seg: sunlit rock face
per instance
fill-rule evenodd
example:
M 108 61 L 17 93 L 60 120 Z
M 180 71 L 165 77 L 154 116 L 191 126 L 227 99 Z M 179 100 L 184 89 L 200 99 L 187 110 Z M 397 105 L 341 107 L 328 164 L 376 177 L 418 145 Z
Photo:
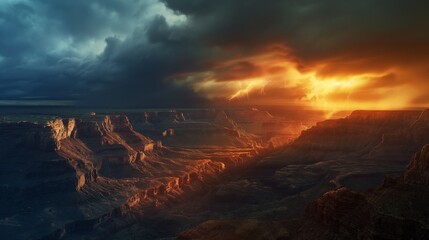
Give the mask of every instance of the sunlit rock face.
M 0 141 L 4 147 L 1 151 L 1 182 L 8 183 L 0 186 L 1 194 L 0 201 L 5 207 L 0 212 L 0 231 L 2 236 L 14 236 L 9 239 L 22 239 L 37 238 L 58 239 L 83 231 L 94 229 L 101 224 L 110 224 L 111 219 L 124 217 L 131 213 L 143 214 L 140 209 L 157 207 L 187 192 L 191 192 L 210 181 L 216 181 L 216 177 L 230 167 L 239 166 L 251 160 L 261 151 L 267 148 L 266 139 L 281 136 L 270 133 L 269 138 L 262 132 L 250 132 L 230 117 L 227 112 L 220 110 L 194 110 L 184 111 L 113 113 L 106 114 L 92 113 L 88 116 L 80 112 L 76 117 L 54 118 L 44 123 L 0 123 Z M 282 119 L 272 117 L 271 122 L 282 122 Z M 250 120 L 256 112 L 248 112 L 247 116 Z M 252 124 L 258 125 L 256 117 Z M 297 136 L 299 132 L 290 135 Z
M 343 119 L 324 121 L 307 130 L 308 125 L 281 115 L 275 115 L 255 109 L 241 110 L 196 109 L 176 111 L 83 113 L 74 116 L 54 117 L 43 123 L 0 123 L 0 142 L 7 148 L 1 149 L 1 181 L 7 183 L 0 186 L 0 202 L 7 207 L 0 210 L 0 232 L 15 239 L 28 239 L 34 236 L 44 239 L 84 239 L 88 237 L 114 239 L 140 238 L 158 239 L 179 236 L 183 239 L 289 239 L 370 239 L 375 238 L 396 239 L 414 234 L 415 239 L 425 233 L 425 222 L 417 224 L 429 212 L 424 204 L 427 200 L 427 147 L 421 149 L 403 173 L 408 157 L 400 158 L 425 142 L 427 111 L 383 112 L 358 111 Z M 394 226 L 395 232 L 386 232 L 385 225 Z M 393 175 L 382 182 L 383 175 Z M 398 137 L 387 137 L 398 133 Z
M 46 124 L 51 128 L 52 134 L 53 139 L 56 141 L 58 149 L 60 147 L 59 142 L 64 139 L 71 137 L 72 133 L 74 132 L 75 124 L 75 119 L 55 119 L 57 120 L 47 122 L 49 123 Z
M 379 121 L 380 122 L 389 122 L 399 124 L 408 124 L 412 123 L 417 120 L 422 113 L 421 111 L 370 111 L 358 110 L 352 112 L 347 118 L 351 120 L 360 121 L 363 123 L 371 123 Z
M 327 120 L 319 123 L 315 126 L 302 132 L 301 136 L 292 144 L 292 147 L 286 149 L 282 154 L 286 157 L 293 157 L 299 161 L 305 161 L 310 162 L 341 158 L 348 159 L 371 159 L 374 161 L 403 161 L 426 142 L 429 131 L 428 122 L 424 117 L 427 111 L 356 111 L 344 119 Z

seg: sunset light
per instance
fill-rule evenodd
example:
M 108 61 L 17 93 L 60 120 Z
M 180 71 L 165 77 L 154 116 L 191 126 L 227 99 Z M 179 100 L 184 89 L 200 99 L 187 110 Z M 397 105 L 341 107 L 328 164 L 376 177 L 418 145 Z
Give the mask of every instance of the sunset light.
M 429 0 L 328 0 L 277 0 L 0 0 L 0 202 L 0 240 L 25 240 L 38 239 L 67 240 L 101 239 L 110 240 L 157 240 L 168 239 L 191 240 L 263 240 L 404 239 L 427 240 L 429 234 Z
M 407 108 L 414 95 L 419 93 L 413 86 L 398 84 L 402 79 L 401 70 L 393 68 L 367 71 L 365 69 L 346 72 L 341 69 L 336 69 L 337 61 L 332 61 L 305 65 L 298 59 L 291 54 L 289 48 L 279 45 L 274 45 L 263 49 L 261 53 L 219 63 L 208 71 L 199 73 L 191 73 L 191 75 L 198 75 L 205 80 L 194 83 L 194 90 L 216 101 L 226 99 L 232 104 L 244 101 L 251 104 L 276 105 L 286 105 L 295 104 L 308 107 L 313 109 L 325 111 L 327 117 L 339 111 L 358 109 L 396 109 Z M 191 76 L 187 73 L 182 76 Z M 327 73 L 326 69 L 330 69 Z

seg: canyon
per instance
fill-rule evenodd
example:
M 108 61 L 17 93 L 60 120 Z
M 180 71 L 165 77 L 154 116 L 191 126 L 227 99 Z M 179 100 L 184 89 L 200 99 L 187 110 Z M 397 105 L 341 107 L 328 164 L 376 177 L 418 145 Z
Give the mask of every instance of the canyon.
M 108 225 L 116 218 L 125 219 L 135 213 L 142 215 L 141 209 L 157 207 L 183 194 L 214 180 L 219 174 L 227 169 L 242 165 L 267 150 L 277 148 L 293 140 L 305 126 L 300 122 L 287 120 L 256 109 L 229 111 L 218 110 L 131 112 L 97 114 L 93 112 L 64 113 L 62 117 L 46 114 L 27 115 L 14 113 L 4 117 L 0 126 L 1 160 L 1 211 L 0 230 L 3 236 L 9 236 L 14 239 L 59 239 L 71 237 L 77 233 Z M 127 223 L 116 223 L 116 228 Z
M 294 180 L 284 183 L 301 193 L 300 197 L 306 204 L 294 204 L 290 201 L 284 201 L 282 207 L 300 208 L 299 214 L 290 215 L 286 213 L 268 217 L 254 215 L 243 218 L 211 219 L 183 232 L 177 239 L 426 239 L 429 234 L 429 210 L 426 203 L 429 199 L 429 188 L 427 184 L 429 147 L 428 143 L 429 124 L 426 111 L 420 112 L 367 112 L 357 111 L 343 119 L 325 121 L 302 133 L 300 137 L 273 157 L 259 163 L 278 170 L 275 175 L 281 173 L 286 174 Z M 316 194 L 311 194 L 311 187 L 322 181 L 329 182 L 331 186 Z M 324 171 L 325 176 L 309 184 L 309 179 Z M 280 167 L 290 158 L 295 166 Z M 413 151 L 417 152 L 410 158 L 404 156 Z M 335 172 L 326 175 L 328 169 Z M 295 175 L 301 175 L 297 182 Z M 281 206 L 271 209 L 280 210 Z
M 329 191 L 307 205 L 303 216 L 293 219 L 271 220 L 242 219 L 238 220 L 213 220 L 207 221 L 181 234 L 178 238 L 183 240 L 188 239 L 422 239 L 426 239 L 429 234 L 429 209 L 427 205 L 429 198 L 429 189 L 427 180 L 429 157 L 429 145 L 426 145 L 414 155 L 405 171 L 399 177 L 386 177 L 380 185 L 366 192 L 360 192 L 352 191 L 344 187 Z
M 10 239 L 170 239 L 311 239 L 318 235 L 323 239 L 399 239 L 410 235 L 416 239 L 427 231 L 427 209 L 423 204 L 428 192 L 429 111 L 355 111 L 342 118 L 325 120 L 316 114 L 277 113 L 256 109 L 208 109 L 143 111 L 139 110 L 55 111 L 50 109 L 30 114 L 26 111 L 5 113 L 0 124 L 1 157 L 0 234 Z M 397 232 L 387 231 L 394 225 Z M 409 157 L 418 152 L 410 162 Z

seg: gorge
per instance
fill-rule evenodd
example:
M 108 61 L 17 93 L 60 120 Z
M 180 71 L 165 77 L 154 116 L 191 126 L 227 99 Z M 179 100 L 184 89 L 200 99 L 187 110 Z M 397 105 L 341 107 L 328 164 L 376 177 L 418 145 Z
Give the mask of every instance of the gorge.
M 3 235 L 15 239 L 147 239 L 173 238 L 186 239 L 247 239 L 246 234 L 251 234 L 257 239 L 295 238 L 304 239 L 320 234 L 329 239 L 335 234 L 363 239 L 386 234 L 377 221 L 398 221 L 385 219 L 373 208 L 400 209 L 390 215 L 394 220 L 405 207 L 401 202 L 411 201 L 409 208 L 421 202 L 413 197 L 419 191 L 425 192 L 428 173 L 426 161 L 429 126 L 428 111 L 355 111 L 343 118 L 320 121 L 316 118 L 304 120 L 290 114 L 282 115 L 254 109 L 217 110 L 204 109 L 196 110 L 108 112 L 104 113 L 80 112 L 74 117 L 65 115 L 61 118 L 53 115 L 26 116 L 30 121 L 17 121 L 24 116 L 14 113 L 4 117 L 0 127 L 0 139 L 2 143 L 1 184 L 2 207 L 0 230 Z M 425 221 L 424 216 L 413 213 L 405 226 L 426 230 L 416 222 Z M 394 203 L 386 201 L 390 193 L 404 200 Z M 417 189 L 403 192 L 404 186 L 410 185 Z M 415 152 L 419 152 L 409 165 L 408 158 Z M 393 238 L 413 231 L 404 229 Z M 362 223 L 369 221 L 375 222 L 370 227 Z M 361 216 L 348 219 L 349 214 Z M 37 123 L 41 117 L 46 123 Z

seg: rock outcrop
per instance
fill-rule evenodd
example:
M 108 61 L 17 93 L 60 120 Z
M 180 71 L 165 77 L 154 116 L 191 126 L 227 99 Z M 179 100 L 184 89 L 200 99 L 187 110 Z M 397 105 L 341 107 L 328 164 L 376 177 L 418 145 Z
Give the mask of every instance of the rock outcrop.
M 61 140 L 71 137 L 75 129 L 75 119 L 57 119 L 52 121 L 48 121 L 47 125 L 51 128 L 52 136 L 55 141 L 57 145 L 57 149 L 61 148 L 60 147 L 60 144 L 59 144 Z
M 228 167 L 241 165 L 256 156 L 261 146 L 255 142 L 262 136 L 247 133 L 223 111 L 201 110 L 182 112 L 174 111 L 100 115 L 100 113 L 82 114 L 78 117 L 52 118 L 46 124 L 28 123 L 0 123 L 0 142 L 5 148 L 1 150 L 0 181 L 8 184 L 0 185 L 0 203 L 8 206 L 8 212 L 0 214 L 0 232 L 3 219 L 19 223 L 19 227 L 9 229 L 4 235 L 19 239 L 46 236 L 50 239 L 61 239 L 68 235 L 98 229 L 105 231 L 113 224 L 123 221 L 135 221 L 135 218 L 126 219 L 127 214 L 141 213 L 141 209 L 147 207 L 157 207 L 209 181 L 215 181 L 216 177 Z
M 366 199 L 363 194 L 351 191 L 345 188 L 341 188 L 326 193 L 321 197 L 308 205 L 306 209 L 306 216 L 317 220 L 325 224 L 330 225 L 336 225 L 341 224 L 342 219 L 348 216 L 350 211 L 356 209 L 361 210 L 361 215 L 352 217 L 356 218 L 360 217 L 362 223 L 369 218 L 369 215 L 367 207 L 368 204 Z

